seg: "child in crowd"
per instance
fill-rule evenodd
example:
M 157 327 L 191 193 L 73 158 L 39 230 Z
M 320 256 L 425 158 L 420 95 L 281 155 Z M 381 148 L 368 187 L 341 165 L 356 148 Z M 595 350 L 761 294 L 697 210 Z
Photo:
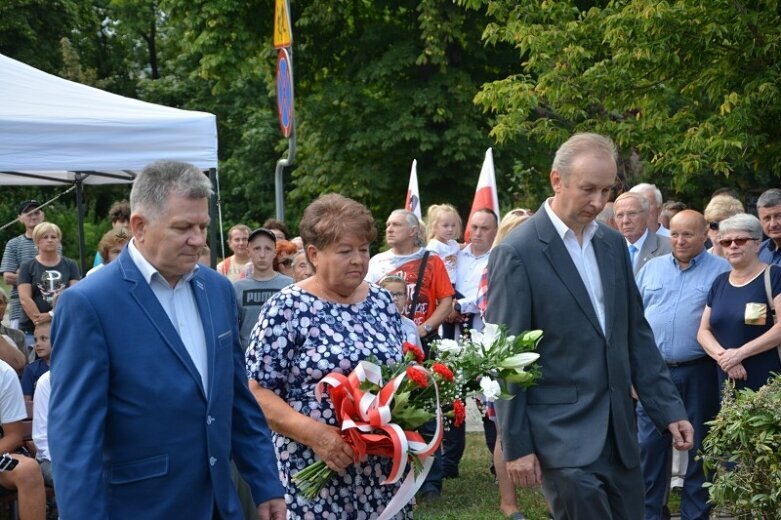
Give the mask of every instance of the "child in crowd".
M 444 264 L 448 273 L 450 281 L 456 291 L 453 301 L 464 296 L 458 292 L 456 285 L 457 260 L 458 254 L 462 247 L 456 240 L 462 233 L 462 221 L 456 209 L 450 204 L 435 205 L 428 207 L 426 221 L 428 242 L 427 249 L 440 257 Z M 440 326 L 440 335 L 447 339 L 455 339 L 456 324 L 447 320 Z
M 403 315 L 407 300 L 407 285 L 404 279 L 398 275 L 391 274 L 386 276 L 379 281 L 379 285 L 389 292 L 393 300 L 401 315 L 402 323 L 402 328 L 404 335 L 404 341 L 408 342 L 417 346 L 422 349 L 422 346 L 415 322 Z
M 53 481 L 50 457 L 48 443 L 48 413 L 51 388 L 50 379 L 50 372 L 47 372 L 39 378 L 33 402 L 33 426 L 32 435 L 36 450 L 35 456 L 40 466 L 45 485 L 53 487 Z
M 45 322 L 37 325 L 34 331 L 35 345 L 34 349 L 38 359 L 37 359 L 25 367 L 21 381 L 24 398 L 26 400 L 32 400 L 34 395 L 36 386 L 39 379 L 42 375 L 49 371 L 49 367 L 51 352 L 50 330 L 51 322 Z
M 461 245 L 455 240 L 461 236 L 462 222 L 457 210 L 451 204 L 442 204 L 440 205 L 432 205 L 427 209 L 426 226 L 428 231 L 427 236 L 427 249 L 440 257 L 444 263 L 451 281 L 454 285 L 456 278 L 456 261 Z
M 248 241 L 248 249 L 250 261 L 253 269 L 249 276 L 234 282 L 234 289 L 238 304 L 239 310 L 240 342 L 244 349 L 248 347 L 251 333 L 257 322 L 261 307 L 272 296 L 280 290 L 294 282 L 293 278 L 282 274 L 274 270 L 274 263 L 277 255 L 276 236 L 271 230 L 264 228 L 258 228 L 250 233 Z

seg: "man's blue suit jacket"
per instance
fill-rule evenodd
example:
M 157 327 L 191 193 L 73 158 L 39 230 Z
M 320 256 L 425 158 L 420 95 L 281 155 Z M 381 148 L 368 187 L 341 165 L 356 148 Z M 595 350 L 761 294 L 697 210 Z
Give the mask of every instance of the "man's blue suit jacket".
M 208 519 L 218 510 L 221 519 L 242 519 L 237 495 L 231 480 L 231 457 L 250 486 L 256 504 L 283 495 L 268 427 L 259 407 L 248 390 L 243 351 L 240 346 L 234 291 L 227 279 L 208 268 L 200 268 L 190 282 L 202 321 L 207 345 L 209 384 L 205 392 L 199 375 L 172 323 L 125 248 L 117 260 L 64 292 L 57 305 L 51 336 L 53 345 L 49 435 L 56 494 L 62 520 L 102 519 Z

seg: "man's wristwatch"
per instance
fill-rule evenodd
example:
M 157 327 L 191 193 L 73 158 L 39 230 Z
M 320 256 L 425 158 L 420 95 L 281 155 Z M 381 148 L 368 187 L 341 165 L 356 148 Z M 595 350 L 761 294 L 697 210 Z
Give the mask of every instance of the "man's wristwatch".
M 461 312 L 461 306 L 459 302 L 457 300 L 454 305 L 454 310 L 458 313 L 460 314 Z
M 425 323 L 422 324 L 422 325 L 427 335 L 431 333 L 433 329 L 432 328 L 429 324 Z

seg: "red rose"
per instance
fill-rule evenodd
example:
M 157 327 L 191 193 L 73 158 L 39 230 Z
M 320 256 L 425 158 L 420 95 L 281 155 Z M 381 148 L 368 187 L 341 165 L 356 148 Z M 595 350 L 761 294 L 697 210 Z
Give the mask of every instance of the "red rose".
M 433 371 L 440 375 L 444 379 L 453 383 L 454 379 L 454 375 L 450 368 L 445 365 L 441 363 L 434 363 L 432 367 Z
M 454 416 L 453 423 L 455 427 L 460 427 L 464 423 L 466 416 L 466 412 L 464 403 L 460 400 L 454 400 L 453 405 Z
M 403 353 L 406 357 L 406 354 L 411 352 L 413 354 L 414 358 L 417 363 L 421 363 L 425 360 L 425 356 L 422 350 L 415 345 L 408 342 L 403 342 Z
M 421 388 L 426 388 L 429 383 L 428 379 L 424 373 L 412 367 L 408 367 L 406 370 L 406 376 Z

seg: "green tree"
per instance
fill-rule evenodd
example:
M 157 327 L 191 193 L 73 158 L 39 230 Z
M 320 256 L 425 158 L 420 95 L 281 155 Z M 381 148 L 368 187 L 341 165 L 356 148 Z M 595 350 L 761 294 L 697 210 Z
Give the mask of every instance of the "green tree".
M 487 44 L 509 44 L 517 49 L 521 62 L 510 75 L 484 85 L 475 101 L 497 116 L 491 134 L 501 142 L 521 136 L 548 146 L 556 146 L 574 131 L 589 130 L 610 134 L 627 154 L 635 152 L 646 167 L 642 175 L 687 196 L 698 197 L 703 190 L 725 183 L 746 189 L 759 187 L 781 173 L 781 146 L 778 141 L 781 101 L 779 96 L 781 52 L 781 27 L 778 1 L 706 0 L 692 1 L 625 0 L 604 2 L 479 0 L 460 0 L 461 5 L 486 11 L 493 21 L 485 27 L 484 38 Z

